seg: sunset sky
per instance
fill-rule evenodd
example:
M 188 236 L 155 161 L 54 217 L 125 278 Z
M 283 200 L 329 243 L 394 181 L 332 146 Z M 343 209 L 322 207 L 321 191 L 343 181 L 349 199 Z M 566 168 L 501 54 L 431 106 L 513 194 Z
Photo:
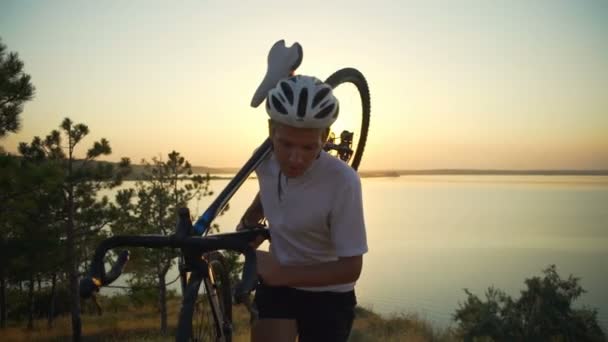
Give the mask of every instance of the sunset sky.
M 248 104 L 265 71 L 268 49 L 279 39 L 303 44 L 304 60 L 297 73 L 313 75 L 323 79 L 342 67 L 356 67 L 367 77 L 372 97 L 372 126 L 362 169 L 488 168 L 497 169 L 608 169 L 608 1 L 529 1 L 525 0 L 501 1 L 299 1 L 42 1 L 0 0 L 0 37 L 9 50 L 18 52 L 36 88 L 36 98 L 25 105 L 21 131 L 0 140 L 0 145 L 13 152 L 19 142 L 46 135 L 66 117 L 87 124 L 92 131 L 79 151 L 83 154 L 92 142 L 105 136 L 114 150 L 109 161 L 125 156 L 136 162 L 178 150 L 193 164 L 220 167 L 239 167 L 266 136 L 266 115 L 263 106 L 253 109 Z M 345 123 L 360 110 L 354 88 L 345 87 L 337 92 L 342 104 L 341 115 Z

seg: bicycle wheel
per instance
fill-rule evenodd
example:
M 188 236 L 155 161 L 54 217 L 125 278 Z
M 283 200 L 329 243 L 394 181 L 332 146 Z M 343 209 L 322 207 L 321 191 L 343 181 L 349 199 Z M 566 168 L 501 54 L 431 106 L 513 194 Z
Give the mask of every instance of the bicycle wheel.
M 184 295 L 178 326 L 177 341 L 218 342 L 230 342 L 232 338 L 232 302 L 230 282 L 221 253 L 213 252 L 203 256 L 208 265 L 208 275 L 200 272 L 192 272 L 189 278 Z
M 325 82 L 334 89 L 344 83 L 352 83 L 358 90 L 362 108 L 360 129 L 357 129 L 351 126 L 341 132 L 338 138 L 333 130 L 330 134 L 329 140 L 325 147 L 326 151 L 348 163 L 353 168 L 357 170 L 360 164 L 362 156 L 364 151 L 369 129 L 371 107 L 369 89 L 367 82 L 363 75 L 357 70 L 353 68 L 344 68 L 330 75 Z

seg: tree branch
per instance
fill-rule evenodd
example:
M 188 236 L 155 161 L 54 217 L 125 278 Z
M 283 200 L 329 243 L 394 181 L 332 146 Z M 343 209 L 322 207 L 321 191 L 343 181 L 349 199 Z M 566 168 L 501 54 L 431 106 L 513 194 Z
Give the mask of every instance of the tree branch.
M 96 234 L 107 225 L 113 221 L 109 219 L 97 225 L 91 226 L 90 225 L 89 229 L 85 231 L 85 230 L 81 228 L 81 233 L 76 233 L 75 236 L 77 238 L 87 237 Z

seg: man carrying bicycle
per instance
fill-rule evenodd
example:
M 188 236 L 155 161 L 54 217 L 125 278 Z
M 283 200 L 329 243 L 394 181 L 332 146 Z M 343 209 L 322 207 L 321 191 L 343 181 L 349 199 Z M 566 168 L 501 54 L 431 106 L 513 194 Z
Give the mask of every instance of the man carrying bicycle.
M 256 290 L 255 303 L 259 312 L 259 319 L 252 328 L 252 341 L 295 341 L 297 335 L 300 341 L 347 341 L 352 326 L 356 301 L 354 287 L 362 268 L 362 255 L 368 251 L 362 203 L 361 184 L 357 172 L 340 159 L 333 157 L 323 150 L 331 126 L 338 117 L 339 105 L 330 86 L 313 77 L 300 75 L 282 79 L 266 96 L 266 110 L 269 116 L 269 132 L 274 151 L 256 168 L 260 191 L 243 217 L 238 229 L 254 225 L 266 218 L 272 239 L 269 252 L 257 251 L 257 264 L 260 283 Z

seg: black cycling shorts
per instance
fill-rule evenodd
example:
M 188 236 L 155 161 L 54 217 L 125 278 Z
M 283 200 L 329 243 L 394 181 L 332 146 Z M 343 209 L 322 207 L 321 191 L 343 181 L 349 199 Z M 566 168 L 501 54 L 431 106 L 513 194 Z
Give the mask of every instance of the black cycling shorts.
M 346 342 L 351 330 L 354 318 L 354 310 L 356 303 L 356 297 L 354 291 L 344 292 L 320 292 L 306 291 L 288 287 L 274 287 L 258 284 L 255 295 L 255 304 L 258 310 L 260 319 L 291 319 L 296 320 L 300 342 L 308 342 L 312 341 L 319 342 L 329 341 L 334 342 Z

